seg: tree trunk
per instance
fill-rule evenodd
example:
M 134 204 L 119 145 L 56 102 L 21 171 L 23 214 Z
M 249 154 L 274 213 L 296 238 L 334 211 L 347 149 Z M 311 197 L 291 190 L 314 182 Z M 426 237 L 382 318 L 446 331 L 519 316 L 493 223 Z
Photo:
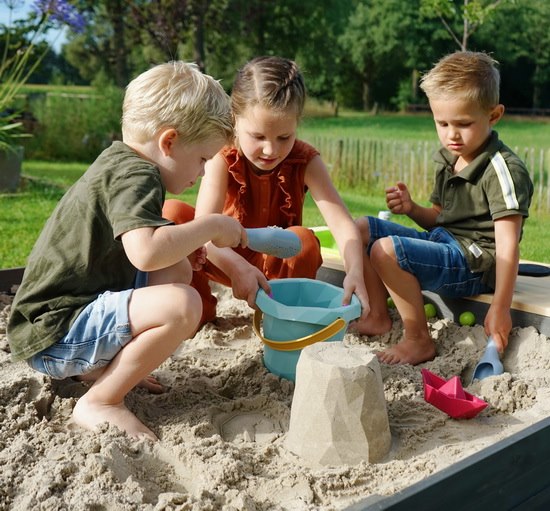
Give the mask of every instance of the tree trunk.
M 199 67 L 203 73 L 206 73 L 205 53 L 204 42 L 204 13 L 200 13 L 203 15 L 197 15 L 194 32 L 194 42 L 193 55 L 194 61 Z
M 365 79 L 363 81 L 362 94 L 362 98 L 363 110 L 366 111 L 369 109 L 370 99 L 370 86 L 369 82 Z
M 129 76 L 127 62 L 127 52 L 125 40 L 125 24 L 124 20 L 125 10 L 123 0 L 110 0 L 107 4 L 107 8 L 112 22 L 113 28 L 112 49 L 114 57 L 114 64 L 115 82 L 120 87 L 125 87 L 129 80 Z

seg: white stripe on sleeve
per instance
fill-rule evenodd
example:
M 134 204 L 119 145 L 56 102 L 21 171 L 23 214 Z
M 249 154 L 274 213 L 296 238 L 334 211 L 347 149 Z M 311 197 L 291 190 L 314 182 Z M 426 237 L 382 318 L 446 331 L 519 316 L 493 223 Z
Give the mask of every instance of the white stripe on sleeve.
M 490 159 L 496 171 L 499 181 L 507 209 L 519 210 L 519 203 L 515 191 L 514 183 L 509 169 L 505 161 L 500 152 L 498 152 Z

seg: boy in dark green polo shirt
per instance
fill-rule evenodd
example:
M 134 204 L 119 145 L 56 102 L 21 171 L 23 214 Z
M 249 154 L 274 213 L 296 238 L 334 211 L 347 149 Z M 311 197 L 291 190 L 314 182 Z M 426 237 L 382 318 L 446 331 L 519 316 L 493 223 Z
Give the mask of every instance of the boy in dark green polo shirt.
M 183 340 L 191 338 L 198 327 L 202 311 L 201 297 L 190 285 L 192 272 L 205 262 L 204 244 L 211 240 L 215 245 L 223 247 L 246 245 L 246 233 L 235 219 L 221 215 L 210 215 L 176 226 L 161 216 L 166 192 L 178 194 L 195 183 L 204 170 L 204 164 L 232 137 L 233 129 L 229 98 L 217 81 L 201 73 L 195 64 L 173 62 L 156 66 L 136 78 L 128 85 L 124 99 L 122 123 L 123 142 L 115 142 L 105 150 L 63 197 L 44 227 L 28 260 L 23 279 L 15 298 L 8 324 L 8 337 L 13 360 L 25 360 L 35 369 L 56 379 L 71 377 L 94 382 L 87 393 L 77 401 L 73 414 L 76 423 L 91 430 L 104 421 L 113 424 L 133 436 L 157 437 L 124 404 L 125 395 L 138 384 L 158 394 L 164 388 L 149 374 L 169 357 Z
M 452 297 L 463 297 L 487 292 L 494 295 L 484 323 L 486 334 L 492 336 L 501 352 L 506 348 L 512 324 L 510 310 L 519 262 L 519 243 L 533 192 L 533 185 L 523 162 L 499 140 L 493 127 L 502 117 L 505 108 L 499 102 L 499 73 L 492 58 L 481 52 L 456 52 L 441 59 L 432 70 L 422 78 L 421 86 L 428 97 L 441 147 L 435 157 L 436 167 L 435 185 L 430 197 L 431 207 L 424 207 L 412 200 L 406 185 L 400 182 L 386 190 L 386 204 L 393 214 L 404 214 L 415 221 L 424 231 L 419 231 L 377 218 L 363 217 L 356 220 L 367 250 L 364 260 L 364 273 L 371 309 L 367 319 L 353 325 L 358 334 L 378 335 L 392 328 L 386 305 L 387 292 L 393 299 L 404 323 L 404 337 L 399 343 L 378 354 L 379 361 L 390 364 L 410 363 L 416 364 L 433 359 L 436 354 L 435 345 L 429 334 L 423 306 L 422 288 Z

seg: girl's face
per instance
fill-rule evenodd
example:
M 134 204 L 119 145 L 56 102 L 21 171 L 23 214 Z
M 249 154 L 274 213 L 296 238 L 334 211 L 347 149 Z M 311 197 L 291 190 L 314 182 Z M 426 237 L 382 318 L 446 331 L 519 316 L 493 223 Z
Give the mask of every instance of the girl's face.
M 235 130 L 238 141 L 238 145 L 244 156 L 261 172 L 269 172 L 279 165 L 289 154 L 295 142 L 298 123 L 297 115 L 292 111 L 286 112 L 277 112 L 259 105 L 247 109 L 242 116 L 238 116 L 235 121 Z
M 502 105 L 498 105 L 488 112 L 482 109 L 474 102 L 462 99 L 439 99 L 430 101 L 431 108 L 440 142 L 445 147 L 454 155 L 459 157 L 464 164 L 468 164 L 479 154 L 488 138 L 494 125 L 502 116 L 504 110 Z

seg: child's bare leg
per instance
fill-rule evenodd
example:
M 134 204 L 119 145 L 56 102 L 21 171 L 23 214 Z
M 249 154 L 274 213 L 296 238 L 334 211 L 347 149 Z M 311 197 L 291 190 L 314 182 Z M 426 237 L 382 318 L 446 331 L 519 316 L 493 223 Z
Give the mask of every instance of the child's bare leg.
M 368 220 L 365 218 L 359 218 L 355 221 L 359 229 L 364 246 L 363 269 L 365 284 L 369 298 L 370 311 L 367 317 L 354 322 L 350 326 L 350 331 L 365 335 L 381 335 L 391 330 L 392 322 L 388 312 L 387 303 L 388 292 L 384 284 L 372 266 L 369 255 L 366 252 L 366 246 L 369 242 L 370 236 Z
M 390 292 L 402 319 L 404 327 L 404 339 L 396 345 L 377 354 L 379 361 L 390 364 L 411 364 L 415 365 L 433 359 L 436 353 L 434 344 L 429 334 L 425 314 L 422 294 L 419 283 L 415 276 L 401 268 L 397 262 L 393 248 L 393 244 L 390 239 L 380 239 L 371 250 L 371 259 L 373 266 L 382 279 L 385 285 Z
M 153 394 L 160 394 L 165 392 L 166 389 L 152 374 L 147 376 L 142 380 L 138 383 L 137 387 L 143 388 L 147 390 Z M 83 375 L 77 376 L 74 379 L 81 382 L 95 382 L 101 375 L 104 371 L 106 367 L 103 367 L 90 372 Z
M 168 284 L 136 289 L 132 294 L 129 305 L 129 316 L 134 338 L 129 344 L 125 346 L 105 369 L 89 390 L 77 403 L 73 412 L 74 422 L 87 429 L 92 429 L 104 422 L 109 422 L 134 437 L 144 436 L 156 440 L 155 434 L 148 428 L 131 412 L 125 407 L 124 400 L 127 393 L 155 369 L 174 352 L 182 340 L 190 338 L 195 332 L 201 316 L 202 309 L 200 297 L 196 291 L 189 286 L 178 284 Z

